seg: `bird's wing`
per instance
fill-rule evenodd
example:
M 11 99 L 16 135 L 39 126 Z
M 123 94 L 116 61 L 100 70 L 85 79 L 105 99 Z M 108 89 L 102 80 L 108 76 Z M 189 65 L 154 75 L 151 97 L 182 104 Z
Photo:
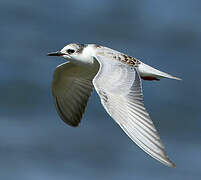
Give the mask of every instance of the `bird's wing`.
M 171 167 L 175 167 L 175 165 L 168 157 L 165 151 L 162 143 L 155 127 L 151 119 L 144 106 L 143 101 L 142 89 L 141 80 L 138 73 L 136 69 L 113 58 L 112 54 L 110 55 L 101 52 L 95 54 L 93 58 L 96 58 L 100 65 L 99 71 L 93 80 L 94 87 L 99 95 L 102 103 L 104 107 L 109 114 L 119 125 L 130 138 L 141 148 L 147 153 L 151 156 L 159 161 L 164 164 Z
M 90 69 L 85 68 L 68 62 L 63 64 L 62 64 L 57 67 L 54 73 L 52 85 L 52 91 L 57 111 L 63 121 L 68 124 L 72 126 L 78 126 L 78 123 L 79 124 L 87 104 L 88 100 L 93 89 L 92 79 L 94 78 L 95 74 L 95 73 L 90 71 Z

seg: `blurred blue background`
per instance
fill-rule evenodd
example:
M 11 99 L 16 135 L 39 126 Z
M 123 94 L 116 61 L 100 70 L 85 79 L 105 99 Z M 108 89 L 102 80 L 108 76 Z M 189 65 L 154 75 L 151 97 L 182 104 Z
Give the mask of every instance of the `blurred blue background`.
M 186 180 L 193 179 L 201 179 L 201 83 L 200 79 L 201 59 L 201 1 L 190 0 L 160 1 L 126 1 L 104 0 L 100 1 L 86 0 L 31 1 L 27 0 L 16 1 L 12 0 L 0 0 L 0 57 L 0 87 L 1 91 L 0 98 L 0 179 L 41 180 L 67 180 L 93 180 L 112 179 L 119 180 L 124 179 L 128 180 L 135 179 L 171 180 L 180 179 Z M 60 58 L 51 58 L 46 56 L 47 53 L 61 48 L 70 42 L 95 43 L 113 48 L 133 56 L 152 66 L 176 76 L 183 78 L 181 82 L 165 79 L 158 82 L 143 82 L 145 104 L 154 122 L 165 145 L 169 156 L 177 165 L 176 169 L 166 167 L 150 157 L 138 148 L 123 132 L 118 126 L 107 114 L 101 105 L 97 93 L 93 93 L 79 128 L 73 128 L 66 125 L 58 116 L 55 109 L 51 92 L 51 84 L 53 72 L 56 66 L 65 61 Z

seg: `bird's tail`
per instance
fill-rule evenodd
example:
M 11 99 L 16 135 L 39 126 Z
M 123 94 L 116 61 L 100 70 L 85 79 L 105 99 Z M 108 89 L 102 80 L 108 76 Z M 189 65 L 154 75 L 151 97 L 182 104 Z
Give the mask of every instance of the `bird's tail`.
M 178 80 L 183 80 L 179 78 L 171 75 L 164 72 L 162 72 L 154 68 L 152 68 L 152 67 L 141 62 L 140 63 L 137 68 L 142 79 L 147 80 L 160 80 L 162 78 L 168 78 Z

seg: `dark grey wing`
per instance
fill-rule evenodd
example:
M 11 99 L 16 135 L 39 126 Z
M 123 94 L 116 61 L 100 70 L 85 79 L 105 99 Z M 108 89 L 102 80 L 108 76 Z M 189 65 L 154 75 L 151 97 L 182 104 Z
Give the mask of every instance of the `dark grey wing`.
M 52 85 L 52 91 L 57 111 L 63 121 L 68 124 L 72 126 L 78 126 L 78 123 L 79 124 L 87 104 L 88 100 L 93 89 L 92 79 L 94 78 L 95 74 L 88 69 L 68 62 L 68 63 L 61 64 L 61 65 L 57 67 L 54 73 Z
M 162 143 L 155 127 L 149 115 L 144 106 L 143 101 L 142 89 L 141 84 L 141 80 L 137 71 L 134 67 L 122 63 L 111 57 L 109 58 L 102 53 L 98 53 L 94 56 L 100 64 L 100 68 L 99 71 L 93 80 L 94 86 L 101 99 L 102 104 L 106 110 L 110 115 L 119 125 L 130 138 L 141 148 L 147 153 L 151 156 L 159 161 L 164 164 L 171 167 L 175 167 L 175 165 L 168 157 L 165 151 Z

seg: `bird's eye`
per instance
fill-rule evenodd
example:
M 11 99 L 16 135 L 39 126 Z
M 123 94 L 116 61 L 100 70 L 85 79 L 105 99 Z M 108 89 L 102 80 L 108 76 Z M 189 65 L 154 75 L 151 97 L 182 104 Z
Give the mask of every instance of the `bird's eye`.
M 76 51 L 73 49 L 68 49 L 67 52 L 68 54 L 72 54 Z

